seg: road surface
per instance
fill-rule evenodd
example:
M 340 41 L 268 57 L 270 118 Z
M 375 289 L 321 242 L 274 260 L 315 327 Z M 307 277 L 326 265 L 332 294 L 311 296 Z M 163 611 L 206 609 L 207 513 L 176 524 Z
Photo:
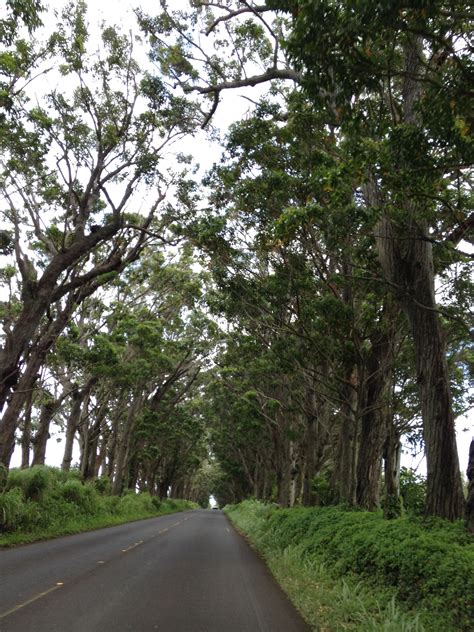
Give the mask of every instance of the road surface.
M 0 632 L 308 632 L 308 628 L 273 579 L 263 563 L 241 536 L 237 534 L 220 511 L 199 510 L 165 516 L 77 535 L 0 551 Z

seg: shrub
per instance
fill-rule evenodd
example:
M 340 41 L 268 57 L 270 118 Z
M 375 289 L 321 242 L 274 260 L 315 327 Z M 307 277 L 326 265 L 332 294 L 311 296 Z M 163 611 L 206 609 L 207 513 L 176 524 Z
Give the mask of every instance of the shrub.
M 8 471 L 6 467 L 2 464 L 0 462 L 0 493 L 1 493 L 5 490 L 7 483 L 8 475 Z
M 94 479 L 93 484 L 98 493 L 102 495 L 107 495 L 111 494 L 111 482 L 108 476 L 105 475 Z
M 13 530 L 19 527 L 24 513 L 24 503 L 22 491 L 16 487 L 6 492 L 0 494 L 0 524 L 2 531 L 6 531 Z
M 420 516 L 424 514 L 425 508 L 426 486 L 426 480 L 422 475 L 417 475 L 415 471 L 411 469 L 402 467 L 400 473 L 400 492 L 403 502 L 403 506 L 407 512 Z
M 149 493 L 145 492 L 138 494 L 131 492 L 132 493 L 127 493 L 121 498 L 119 508 L 121 514 L 131 515 L 143 513 L 153 513 L 155 509 L 152 502 L 152 498 Z
M 460 522 L 453 524 L 439 519 L 423 520 L 413 517 L 401 518 L 389 521 L 384 520 L 381 514 L 362 511 L 348 511 L 339 507 L 276 509 L 249 500 L 228 510 L 242 528 L 250 534 L 264 551 L 283 553 L 289 547 L 297 547 L 301 557 L 311 565 L 325 564 L 338 578 L 354 574 L 378 587 L 394 589 L 407 608 L 415 607 L 425 611 L 425 619 L 436 623 L 429 629 L 444 630 L 469 630 L 474 619 L 474 545 L 471 537 Z
M 28 470 L 13 469 L 9 473 L 7 491 L 0 493 L 0 532 L 6 534 L 0 538 L 0 546 L 6 546 L 69 533 L 75 533 L 92 528 L 101 527 L 160 514 L 194 508 L 194 504 L 186 501 L 165 499 L 163 502 L 147 493 L 138 494 L 128 489 L 122 497 L 106 495 L 111 484 L 105 476 L 91 483 L 82 484 L 77 470 L 66 472 L 50 467 L 39 466 Z
M 311 481 L 312 491 L 316 498 L 315 504 L 319 506 L 325 506 L 329 504 L 333 501 L 333 494 L 330 483 L 327 476 L 319 475 L 315 475 Z
M 54 479 L 51 469 L 45 466 L 38 465 L 28 469 L 12 469 L 9 473 L 7 483 L 7 490 L 17 488 L 22 490 L 25 499 L 29 499 L 38 502 L 42 500 L 47 492 L 51 489 Z
M 117 496 L 105 496 L 102 500 L 102 504 L 105 511 L 113 515 L 119 514 L 120 509 L 120 504 L 121 498 Z
M 72 479 L 67 481 L 61 486 L 60 491 L 61 495 L 66 501 L 74 503 L 83 512 L 87 514 L 92 514 L 96 512 L 98 508 L 98 496 L 94 487 L 89 484 L 83 484 L 76 480 Z

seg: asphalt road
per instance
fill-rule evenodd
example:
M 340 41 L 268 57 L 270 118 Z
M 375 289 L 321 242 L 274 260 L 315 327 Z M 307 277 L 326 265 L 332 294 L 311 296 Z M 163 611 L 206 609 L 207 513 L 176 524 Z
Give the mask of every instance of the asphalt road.
M 264 632 L 308 632 L 308 628 L 273 579 L 263 563 L 241 536 L 237 534 L 220 511 L 202 510 L 170 515 L 87 533 L 0 551 L 0 632 Z

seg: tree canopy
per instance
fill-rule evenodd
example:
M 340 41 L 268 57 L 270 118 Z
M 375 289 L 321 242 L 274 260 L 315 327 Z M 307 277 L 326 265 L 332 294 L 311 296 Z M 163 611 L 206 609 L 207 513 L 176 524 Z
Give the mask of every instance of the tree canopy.
M 285 506 L 341 503 L 373 510 L 381 506 L 389 518 L 400 514 L 400 460 L 402 440 L 421 447 L 427 458 L 426 513 L 454 520 L 466 513 L 472 527 L 473 484 L 466 505 L 456 445 L 455 419 L 471 407 L 473 362 L 470 311 L 474 295 L 471 272 L 473 239 L 471 103 L 472 65 L 471 15 L 461 2 L 256 1 L 190 2 L 187 10 L 176 10 L 165 1 L 153 16 L 136 9 L 141 39 L 105 24 L 99 44 L 90 41 L 85 3 L 72 2 L 46 39 L 22 39 L 24 32 L 39 33 L 41 4 L 10 2 L 0 24 L 0 141 L 2 146 L 1 305 L 3 347 L 0 353 L 0 461 L 8 467 L 17 440 L 23 446 L 23 466 L 44 462 L 49 432 L 55 423 L 64 435 L 63 469 L 72 467 L 74 440 L 80 443 L 80 472 L 85 479 L 108 474 L 118 495 L 126 486 L 203 501 L 212 492 L 221 504 L 252 496 Z M 250 103 L 246 114 L 223 131 L 214 127 L 215 116 L 237 89 Z M 199 170 L 201 127 L 221 149 L 220 160 Z M 62 78 L 53 89 L 31 88 L 51 73 Z M 137 46 L 149 52 L 149 63 L 135 61 Z

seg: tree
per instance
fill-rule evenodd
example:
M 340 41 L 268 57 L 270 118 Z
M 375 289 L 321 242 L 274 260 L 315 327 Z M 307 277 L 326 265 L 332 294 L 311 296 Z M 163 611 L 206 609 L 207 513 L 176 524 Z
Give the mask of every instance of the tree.
M 9 92 L 16 114 L 5 123 L 1 142 L 4 152 L 2 190 L 9 206 L 3 215 L 11 230 L 3 232 L 5 253 L 9 255 L 18 272 L 18 292 L 5 307 L 3 348 L 0 352 L 0 407 L 4 407 L 21 379 L 21 369 L 44 321 L 55 309 L 67 318 L 84 299 L 138 258 L 145 245 L 153 239 L 164 239 L 165 222 L 156 220 L 157 211 L 165 196 L 166 175 L 160 168 L 161 153 L 169 142 L 190 130 L 193 112 L 163 89 L 159 93 L 156 79 L 150 91 L 150 81 L 140 70 L 132 57 L 133 41 L 109 27 L 102 32 L 102 50 L 98 56 L 86 52 L 87 34 L 84 3 L 80 2 L 70 11 L 65 11 L 58 29 L 50 39 L 48 51 L 63 60 L 58 71 L 73 84 L 70 92 L 53 91 L 32 107 L 25 94 L 14 91 L 16 77 L 26 71 L 23 66 L 11 64 Z M 9 423 L 2 422 L 0 432 L 0 461 L 8 465 L 18 418 L 8 414 Z M 133 210 L 138 191 L 148 191 L 148 208 L 145 216 Z M 29 59 L 35 56 L 29 47 L 22 53 Z M 25 236 L 32 242 L 32 248 L 25 249 Z
M 447 349 L 434 293 L 435 258 L 433 247 L 443 250 L 457 244 L 473 224 L 474 215 L 469 216 L 463 168 L 473 156 L 463 125 L 468 106 L 465 82 L 469 69 L 466 23 L 460 6 L 445 9 L 431 3 L 368 3 L 362 7 L 350 1 L 333 5 L 327 2 L 299 3 L 288 47 L 304 77 L 303 82 L 308 92 L 321 102 L 321 87 L 333 95 L 325 104 L 333 121 L 354 143 L 361 158 L 361 189 L 368 204 L 378 215 L 375 232 L 378 255 L 385 278 L 408 318 L 414 343 L 427 459 L 427 513 L 454 519 L 462 515 L 464 505 L 456 446 L 450 380 L 446 359 Z M 327 28 L 324 32 L 316 26 L 323 17 Z M 454 201 L 450 189 L 454 186 L 460 193 Z M 288 3 L 275 3 L 275 7 L 288 9 Z M 331 46 L 327 46 L 330 32 Z
M 213 104 L 203 123 L 207 125 L 224 91 L 280 79 L 296 81 L 312 99 L 324 125 L 333 130 L 337 139 L 347 144 L 347 155 L 358 179 L 352 195 L 362 197 L 373 216 L 373 229 L 381 272 L 396 301 L 408 320 L 414 345 L 428 467 L 427 513 L 454 519 L 461 516 L 464 504 L 455 441 L 452 396 L 446 358 L 447 348 L 434 290 L 435 273 L 466 257 L 455 245 L 472 230 L 474 216 L 469 213 L 467 167 L 472 160 L 472 145 L 468 137 L 469 95 L 466 87 L 470 73 L 467 16 L 461 4 L 370 2 L 363 5 L 352 0 L 340 3 L 273 0 L 262 6 L 253 2 L 224 4 L 199 2 L 187 22 L 182 15 L 165 10 L 156 20 L 142 15 L 142 26 L 153 35 L 153 56 L 185 92 L 211 96 Z M 208 35 L 225 31 L 234 45 L 235 57 L 207 53 L 195 38 L 195 25 L 200 19 Z M 245 72 L 249 64 L 263 64 L 261 73 Z M 271 9 L 291 14 L 290 20 L 273 16 Z M 216 38 L 217 51 L 226 46 L 224 38 Z

